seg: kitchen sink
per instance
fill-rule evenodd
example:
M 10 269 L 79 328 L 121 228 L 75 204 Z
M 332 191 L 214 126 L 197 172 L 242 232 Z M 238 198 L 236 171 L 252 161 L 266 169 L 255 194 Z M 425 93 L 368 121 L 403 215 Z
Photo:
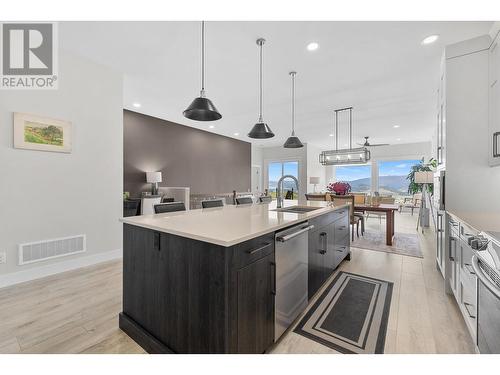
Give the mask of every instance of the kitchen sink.
M 291 207 L 278 208 L 271 211 L 275 211 L 280 212 L 299 213 L 304 213 L 312 211 L 323 208 L 325 207 L 319 207 L 299 206 L 289 206 Z

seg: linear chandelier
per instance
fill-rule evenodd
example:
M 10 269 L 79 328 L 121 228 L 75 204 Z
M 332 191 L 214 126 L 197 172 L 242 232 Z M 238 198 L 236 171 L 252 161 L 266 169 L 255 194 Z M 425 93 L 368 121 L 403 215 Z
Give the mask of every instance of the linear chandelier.
M 319 161 L 323 166 L 332 165 L 366 164 L 369 161 L 371 156 L 370 152 L 367 147 L 352 148 L 352 113 L 353 107 L 344 108 L 335 110 L 335 150 L 330 150 L 322 151 L 319 157 Z M 339 132 L 338 117 L 340 112 L 349 111 L 349 149 L 339 149 L 338 145 L 339 143 Z

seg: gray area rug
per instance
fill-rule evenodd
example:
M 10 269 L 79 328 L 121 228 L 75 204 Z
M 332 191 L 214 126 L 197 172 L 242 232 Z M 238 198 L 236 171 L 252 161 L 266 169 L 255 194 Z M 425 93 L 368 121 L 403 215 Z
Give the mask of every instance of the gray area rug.
M 419 240 L 417 234 L 401 233 L 395 233 L 392 246 L 387 246 L 386 243 L 385 232 L 377 231 L 370 231 L 366 230 L 364 236 L 356 237 L 355 241 L 351 242 L 351 247 L 378 251 L 416 257 L 423 258 L 423 254 L 420 248 Z
M 384 352 L 385 340 L 392 294 L 393 283 L 346 272 L 340 272 L 301 320 L 294 332 L 343 353 L 356 354 L 379 354 Z

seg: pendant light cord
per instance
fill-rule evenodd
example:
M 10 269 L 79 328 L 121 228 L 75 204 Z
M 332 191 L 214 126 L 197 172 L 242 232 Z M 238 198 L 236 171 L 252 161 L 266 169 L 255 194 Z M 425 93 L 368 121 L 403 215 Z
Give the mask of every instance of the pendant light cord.
M 264 39 L 260 39 L 259 38 L 258 43 L 260 47 L 260 56 L 259 73 L 260 77 L 259 84 L 259 118 L 258 122 L 262 123 L 263 121 L 263 49 Z
M 202 21 L 201 30 L 201 58 L 202 62 L 201 71 L 201 90 L 200 95 L 201 97 L 205 97 L 205 21 Z
M 352 106 L 349 110 L 349 114 L 350 128 L 350 148 L 352 151 L 352 129 L 353 131 L 352 124 Z
M 290 72 L 290 73 L 292 80 L 291 94 L 292 98 L 292 103 L 291 107 L 292 113 L 292 136 L 295 136 L 295 91 L 295 78 L 296 72 Z
M 335 111 L 335 135 L 336 147 L 337 152 L 338 150 L 338 111 Z

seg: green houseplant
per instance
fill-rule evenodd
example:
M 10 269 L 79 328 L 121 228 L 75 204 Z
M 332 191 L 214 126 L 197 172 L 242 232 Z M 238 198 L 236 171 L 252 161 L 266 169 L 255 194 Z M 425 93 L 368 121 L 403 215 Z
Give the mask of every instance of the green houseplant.
M 422 191 L 422 184 L 415 183 L 415 173 L 422 171 L 434 171 L 437 165 L 437 161 L 433 158 L 430 159 L 428 163 L 424 163 L 424 159 L 423 157 L 419 164 L 412 166 L 411 170 L 407 177 L 410 182 L 408 188 L 408 193 L 412 195 Z M 428 190 L 431 195 L 433 194 L 434 187 L 432 183 L 428 185 Z

